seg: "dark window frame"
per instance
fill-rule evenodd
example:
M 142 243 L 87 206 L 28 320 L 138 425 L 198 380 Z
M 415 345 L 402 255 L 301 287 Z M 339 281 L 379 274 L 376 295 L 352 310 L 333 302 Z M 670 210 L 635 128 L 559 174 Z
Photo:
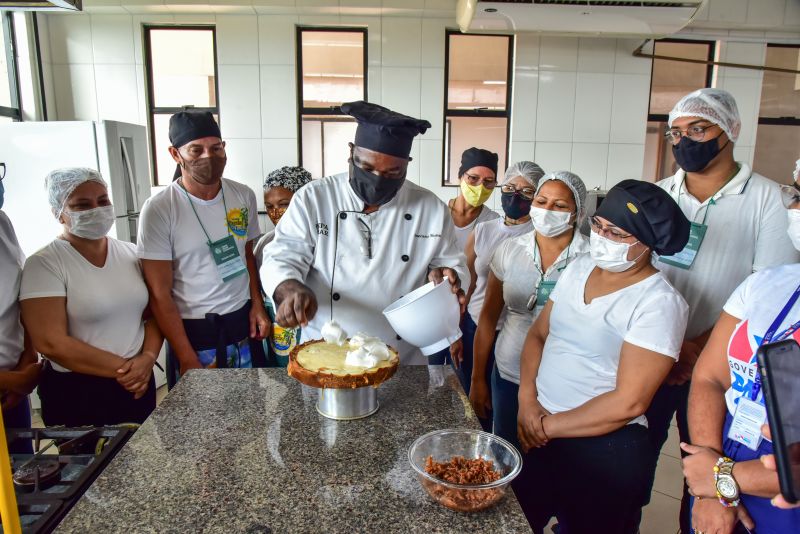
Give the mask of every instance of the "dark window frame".
M 507 167 L 509 163 L 512 103 L 515 35 L 510 34 L 463 33 L 459 30 L 447 28 L 445 32 L 444 98 L 443 109 L 443 133 L 445 137 L 442 147 L 442 173 L 441 186 L 446 187 L 460 187 L 450 183 L 447 175 L 448 165 L 447 159 L 451 152 L 451 136 L 447 136 L 448 126 L 452 132 L 451 117 L 493 118 L 506 118 L 505 162 Z M 506 81 L 506 108 L 502 111 L 477 108 L 473 110 L 449 110 L 449 66 L 450 39 L 452 35 L 471 36 L 504 37 L 508 39 L 508 51 Z
M 144 55 L 143 59 L 145 69 L 147 96 L 147 123 L 149 135 L 151 158 L 151 168 L 153 179 L 153 186 L 166 185 L 158 183 L 157 152 L 154 119 L 155 115 L 169 115 L 189 109 L 202 112 L 207 111 L 217 116 L 221 127 L 222 119 L 219 109 L 219 82 L 216 26 L 207 24 L 184 25 L 178 24 L 143 24 L 142 29 L 143 33 Z M 194 30 L 211 31 L 212 35 L 213 51 L 215 106 L 207 107 L 184 106 L 180 107 L 159 107 L 154 105 L 155 98 L 154 91 L 154 81 L 152 68 L 151 30 L 174 30 L 179 31 Z
M 303 149 L 302 126 L 304 116 L 326 116 L 331 118 L 340 117 L 338 121 L 346 120 L 351 121 L 342 117 L 347 117 L 341 110 L 339 106 L 321 107 L 304 107 L 303 82 L 302 42 L 303 32 L 328 32 L 361 33 L 363 37 L 363 100 L 368 102 L 368 27 L 334 27 L 297 25 L 295 33 L 296 73 L 297 98 L 296 105 L 297 127 L 297 160 L 300 166 L 303 166 Z M 323 175 L 324 177 L 324 156 L 322 160 Z M 317 120 L 325 121 L 321 117 Z M 324 151 L 324 141 L 322 145 Z
M 654 41 L 654 54 L 656 43 L 671 43 L 694 44 L 703 44 L 708 45 L 707 61 L 713 62 L 716 54 L 716 41 L 669 38 L 664 38 Z M 668 122 L 668 114 L 654 114 L 650 113 L 653 90 L 653 67 L 656 60 L 654 57 L 651 61 L 651 73 L 650 88 L 648 98 L 648 115 L 647 122 Z M 705 87 L 710 87 L 713 79 L 713 74 L 714 64 L 707 64 L 706 73 Z
M 759 111 L 758 124 L 795 126 L 800 126 L 800 116 L 794 117 L 760 117 L 760 103 L 759 101 Z M 800 53 L 800 45 L 796 44 L 791 44 L 767 43 L 767 48 L 773 47 L 774 48 L 791 48 L 798 49 L 798 53 Z
M 19 69 L 17 57 L 17 51 L 16 34 L 13 19 L 13 12 L 9 11 L 2 11 L 0 14 L 2 29 L 1 31 L 5 46 L 6 59 L 9 76 L 8 82 L 10 91 L 11 107 L 4 106 L 0 106 L 0 116 L 11 118 L 16 121 L 22 121 L 19 79 Z

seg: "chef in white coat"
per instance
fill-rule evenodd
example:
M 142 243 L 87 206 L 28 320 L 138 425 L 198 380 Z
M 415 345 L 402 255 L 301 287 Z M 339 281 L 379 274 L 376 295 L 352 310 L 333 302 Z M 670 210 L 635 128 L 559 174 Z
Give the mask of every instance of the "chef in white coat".
M 321 327 L 334 318 L 349 335 L 362 332 L 379 337 L 399 351 L 402 364 L 426 364 L 427 360 L 420 351 L 398 337 L 381 312 L 386 306 L 430 280 L 439 281 L 446 278 L 464 306 L 464 288 L 470 283 L 464 254 L 458 247 L 447 207 L 431 192 L 405 179 L 413 138 L 430 127 L 430 122 L 405 116 L 374 104 L 360 101 L 342 104 L 341 110 L 359 121 L 354 142 L 350 144 L 350 171 L 313 181 L 297 192 L 276 228 L 274 240 L 265 249 L 260 274 L 264 290 L 277 304 L 276 323 L 284 327 L 303 326 L 301 341 L 321 338 Z

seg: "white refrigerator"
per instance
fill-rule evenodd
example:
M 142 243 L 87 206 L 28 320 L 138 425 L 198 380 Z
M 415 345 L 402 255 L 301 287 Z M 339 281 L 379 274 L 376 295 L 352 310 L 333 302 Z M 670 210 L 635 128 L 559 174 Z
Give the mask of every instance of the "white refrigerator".
M 27 257 L 46 245 L 62 232 L 62 227 L 52 213 L 44 183 L 45 176 L 52 170 L 67 167 L 88 167 L 98 170 L 110 187 L 109 191 L 117 220 L 108 235 L 124 241 L 136 242 L 140 210 L 151 193 L 151 175 L 146 130 L 145 126 L 113 121 L 49 121 L 0 123 L 0 161 L 6 164 L 4 211 L 12 221 L 22 250 Z M 155 368 L 157 387 L 166 382 L 165 375 Z M 31 400 L 38 409 L 39 402 L 34 393 Z M 164 350 L 158 359 L 163 367 Z
M 144 202 L 151 195 L 151 179 L 146 130 L 144 126 L 112 121 L 68 121 L 64 122 L 26 122 L 0 123 L 0 161 L 6 164 L 4 211 L 11 219 L 24 254 L 29 255 L 43 247 L 61 232 L 61 226 L 51 213 L 43 178 L 52 170 L 65 167 L 86 167 L 97 169 L 110 186 L 110 193 L 117 220 L 109 235 L 122 240 L 136 242 L 139 213 Z

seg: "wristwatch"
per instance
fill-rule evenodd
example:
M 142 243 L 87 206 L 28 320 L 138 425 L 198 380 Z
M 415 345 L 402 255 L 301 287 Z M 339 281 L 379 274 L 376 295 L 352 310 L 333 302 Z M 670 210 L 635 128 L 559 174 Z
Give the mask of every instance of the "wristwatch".
M 727 457 L 720 457 L 713 468 L 715 481 L 716 494 L 721 504 L 726 507 L 737 507 L 740 501 L 739 497 L 740 495 L 739 487 L 732 474 L 732 472 L 735 462 L 731 459 Z

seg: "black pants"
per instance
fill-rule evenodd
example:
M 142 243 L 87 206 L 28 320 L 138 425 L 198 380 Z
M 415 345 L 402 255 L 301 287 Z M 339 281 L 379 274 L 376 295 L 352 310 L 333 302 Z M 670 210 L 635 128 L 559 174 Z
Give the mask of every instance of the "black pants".
M 73 372 L 58 372 L 46 363 L 38 388 L 38 394 L 41 400 L 42 419 L 46 426 L 62 425 L 70 427 L 75 426 L 94 426 L 113 425 L 125 423 L 143 423 L 156 406 L 155 380 L 152 376 L 146 394 L 141 398 L 135 401 L 133 394 L 125 390 L 115 379 L 100 377 Z
M 522 487 L 514 488 L 534 532 L 541 533 L 553 515 L 558 518 L 561 534 L 636 534 L 641 517 L 641 509 L 647 499 L 650 472 L 653 460 L 652 449 L 646 428 L 636 423 L 602 436 L 582 438 L 553 439 L 545 448 L 531 450 L 523 459 Z
M 662 385 L 656 393 L 646 414 L 648 421 L 650 439 L 653 446 L 656 463 L 661 450 L 668 437 L 668 432 L 673 416 L 676 416 L 680 440 L 686 442 L 690 442 L 687 413 L 690 382 L 678 386 Z M 691 518 L 690 499 L 687 486 L 684 479 L 679 521 L 682 532 L 687 533 L 691 532 Z M 655 477 L 655 464 L 654 462 L 651 484 L 651 490 Z M 682 450 L 681 455 L 686 456 Z

